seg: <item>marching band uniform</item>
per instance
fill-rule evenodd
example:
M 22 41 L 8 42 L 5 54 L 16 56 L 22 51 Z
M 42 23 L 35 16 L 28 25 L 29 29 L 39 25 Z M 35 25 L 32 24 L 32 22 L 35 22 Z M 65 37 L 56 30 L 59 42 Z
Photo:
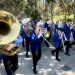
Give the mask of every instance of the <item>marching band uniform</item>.
M 23 22 L 24 22 L 24 27 L 23 27 L 23 31 L 22 32 L 21 35 L 23 39 L 25 39 L 25 43 L 26 43 L 26 57 L 29 57 L 28 52 L 29 52 L 29 45 L 30 45 L 30 33 L 28 34 L 28 33 L 26 33 L 27 28 L 25 28 L 25 27 L 28 27 L 29 32 L 30 30 L 32 30 L 31 24 L 29 24 L 30 18 L 26 18 Z M 24 46 L 24 41 L 22 42 L 22 45 Z M 24 21 L 25 21 L 25 22 Z M 28 26 L 29 26 L 29 27 Z
M 25 47 L 24 41 L 25 37 L 25 33 L 23 29 L 21 32 L 21 34 L 20 34 L 23 39 L 22 46 Z
M 0 54 L 0 63 L 2 63 L 2 59 L 6 57 L 4 56 L 6 55 Z
M 25 39 L 26 45 L 26 57 L 29 57 L 28 53 L 29 51 L 30 40 L 30 36 L 28 36 L 25 32 L 24 30 L 21 34 L 22 38 Z M 22 43 L 24 46 L 24 41 Z
M 75 44 L 75 26 L 74 26 L 71 31 L 72 31 L 73 38 L 73 42 L 69 44 L 71 45 L 71 46 Z
M 64 26 L 64 33 L 66 37 L 67 40 L 65 41 L 66 47 L 66 53 L 64 54 L 69 55 L 70 55 L 69 52 L 70 44 L 69 40 L 70 42 L 70 37 L 71 31 L 69 22 L 68 24 L 67 22 Z
M 26 45 L 26 57 L 29 57 L 28 53 L 29 51 L 30 40 L 30 36 L 27 36 L 25 33 L 25 37 Z
M 58 24 L 55 24 L 55 33 L 58 29 Z
M 62 28 L 58 28 L 58 31 L 54 33 L 53 40 L 54 46 L 55 48 L 56 49 L 51 51 L 53 56 L 56 51 L 56 60 L 59 61 L 61 60 L 58 58 L 59 54 L 59 52 L 61 49 L 61 44 L 62 40 L 61 42 L 62 36 L 61 36 Z M 59 32 L 60 30 L 61 32 Z
M 31 43 L 30 43 L 31 45 L 31 49 L 33 61 L 33 71 L 35 75 L 37 73 L 36 69 L 37 63 L 40 59 L 41 57 L 41 49 L 42 37 L 41 38 L 42 34 L 35 31 L 36 29 L 30 33 Z
M 18 66 L 18 54 L 16 54 L 12 56 L 8 56 L 3 54 L 3 58 L 4 56 L 3 61 L 7 75 L 14 75 L 14 72 L 17 70 Z M 23 40 L 21 36 L 19 35 L 17 39 L 14 44 L 15 46 L 13 47 L 18 48 L 20 46 L 21 46 Z M 13 44 L 12 43 L 12 45 L 13 45 Z
M 49 38 L 46 38 L 47 41 L 49 41 L 51 36 L 51 26 L 50 26 L 52 22 L 49 20 L 45 23 L 44 28 L 46 28 L 49 33 L 50 31 L 50 35 Z M 49 47 L 49 44 L 45 41 L 46 46 Z
M 24 24 L 20 21 L 21 28 L 20 26 L 21 30 L 20 28 L 20 34 L 23 39 L 22 46 L 25 47 L 24 42 L 24 35 L 25 37 L 23 28 Z
M 44 27 L 47 28 L 47 31 L 50 31 L 50 27 L 49 24 L 45 23 Z
M 73 38 L 75 41 L 75 27 L 73 30 Z

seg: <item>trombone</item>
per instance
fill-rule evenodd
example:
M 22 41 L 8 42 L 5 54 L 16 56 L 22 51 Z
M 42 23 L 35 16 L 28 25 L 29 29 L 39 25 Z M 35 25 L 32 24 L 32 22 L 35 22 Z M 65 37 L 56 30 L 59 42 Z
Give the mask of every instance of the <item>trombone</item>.
M 48 33 L 46 28 L 41 28 L 41 32 L 43 33 L 42 37 L 49 45 L 50 50 L 51 49 L 55 49 L 55 48 L 50 42 L 46 40 L 46 36 L 48 38 L 50 34 L 51 33 Z M 39 29 L 39 31 L 40 31 L 40 30 Z
M 56 49 L 55 48 L 50 42 L 48 42 L 44 36 L 42 36 L 44 40 L 48 43 L 50 47 L 48 48 L 52 49 Z

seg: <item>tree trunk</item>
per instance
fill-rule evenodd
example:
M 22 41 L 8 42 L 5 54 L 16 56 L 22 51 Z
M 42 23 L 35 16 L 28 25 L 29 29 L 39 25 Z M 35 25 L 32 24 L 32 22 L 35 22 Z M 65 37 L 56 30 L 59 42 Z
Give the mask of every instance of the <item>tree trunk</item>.
M 47 4 L 45 4 L 45 19 L 47 19 Z
M 51 19 L 53 23 L 53 1 L 51 4 Z
M 65 20 L 65 22 L 67 18 L 66 13 L 67 12 L 64 13 Z

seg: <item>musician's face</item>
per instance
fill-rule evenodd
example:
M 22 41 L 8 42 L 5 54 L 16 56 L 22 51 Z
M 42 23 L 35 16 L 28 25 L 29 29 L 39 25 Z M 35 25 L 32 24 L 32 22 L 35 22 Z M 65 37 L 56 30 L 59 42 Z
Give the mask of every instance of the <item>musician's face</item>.
M 36 26 L 36 27 L 35 31 L 38 32 L 40 31 L 41 27 L 40 26 Z
M 70 25 L 71 25 L 71 22 L 66 22 Z

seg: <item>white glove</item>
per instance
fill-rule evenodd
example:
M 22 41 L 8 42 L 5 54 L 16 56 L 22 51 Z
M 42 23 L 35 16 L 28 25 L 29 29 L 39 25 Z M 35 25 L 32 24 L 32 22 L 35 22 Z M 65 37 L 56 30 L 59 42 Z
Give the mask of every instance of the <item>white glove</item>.
M 73 29 L 73 27 L 70 27 L 70 29 Z
M 44 34 L 40 33 L 38 34 L 38 38 L 39 38 Z
M 63 34 L 61 34 L 60 39 L 64 38 L 63 37 Z

